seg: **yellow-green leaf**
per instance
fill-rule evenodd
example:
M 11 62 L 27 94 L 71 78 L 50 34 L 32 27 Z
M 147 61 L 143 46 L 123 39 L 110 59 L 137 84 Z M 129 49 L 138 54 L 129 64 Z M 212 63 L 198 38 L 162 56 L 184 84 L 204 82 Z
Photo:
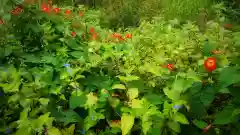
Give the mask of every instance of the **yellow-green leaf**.
M 135 98 L 137 98 L 139 93 L 137 88 L 130 88 L 129 90 L 128 88 L 127 94 L 130 101 Z
M 177 113 L 173 116 L 173 120 L 182 124 L 189 124 L 189 121 L 187 119 L 182 113 L 176 112 Z
M 116 84 L 112 86 L 112 89 L 120 89 L 125 90 L 127 88 L 122 84 Z
M 121 125 L 122 135 L 127 135 L 133 126 L 134 122 L 134 116 L 130 116 L 124 115 L 121 117 Z
M 56 128 L 54 127 L 48 130 L 48 135 L 62 135 L 62 133 Z

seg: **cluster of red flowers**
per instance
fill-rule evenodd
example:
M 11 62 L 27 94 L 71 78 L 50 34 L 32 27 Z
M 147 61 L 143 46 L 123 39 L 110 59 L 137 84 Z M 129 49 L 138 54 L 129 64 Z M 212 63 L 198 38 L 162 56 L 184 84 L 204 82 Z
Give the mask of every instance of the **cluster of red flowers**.
M 112 38 L 117 39 L 120 41 L 121 41 L 125 40 L 123 36 L 119 33 L 113 33 L 111 36 Z M 132 34 L 128 33 L 125 35 L 126 40 L 128 37 L 128 39 L 132 38 Z
M 18 6 L 19 7 L 17 7 L 11 11 L 11 14 L 14 15 L 18 15 L 24 10 L 22 8 Z

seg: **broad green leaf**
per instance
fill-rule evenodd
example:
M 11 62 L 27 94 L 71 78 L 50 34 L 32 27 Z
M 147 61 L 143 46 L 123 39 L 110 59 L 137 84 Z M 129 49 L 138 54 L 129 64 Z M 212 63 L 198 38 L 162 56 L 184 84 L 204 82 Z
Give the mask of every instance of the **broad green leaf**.
M 127 88 L 122 84 L 116 84 L 112 86 L 112 89 L 120 89 L 125 90 Z
M 132 128 L 134 124 L 134 116 L 127 115 L 123 115 L 121 118 L 121 125 L 122 135 L 127 135 L 130 131 Z
M 137 98 L 139 93 L 137 88 L 130 88 L 129 90 L 128 88 L 127 94 L 130 101 L 134 99 L 135 98 Z
M 213 87 L 207 86 L 209 87 L 204 88 L 201 93 L 200 99 L 201 101 L 205 106 L 210 104 L 214 99 L 215 95 L 215 91 Z
M 211 56 L 211 52 L 217 47 L 214 45 L 209 43 L 209 41 L 205 41 L 203 48 L 204 56 Z
M 138 109 L 142 108 L 142 101 L 137 99 L 133 99 L 131 103 L 133 104 L 131 104 L 132 108 L 134 108 Z
M 83 95 L 81 96 L 71 96 L 69 101 L 69 105 L 71 109 L 73 109 L 77 107 L 80 107 L 84 106 L 85 102 L 86 104 L 87 98 L 87 97 Z
M 163 103 L 165 99 L 162 95 L 152 94 L 148 94 L 143 97 L 145 98 L 154 105 L 158 105 Z
M 216 118 L 213 123 L 216 124 L 228 124 L 232 122 L 233 118 L 232 115 L 233 117 L 233 113 L 235 109 L 234 106 L 230 105 L 229 105 L 225 107 L 224 108 L 224 109 L 216 114 Z
M 62 130 L 61 131 L 63 135 L 74 135 L 75 125 L 76 124 L 72 124 L 71 126 Z
M 164 92 L 166 96 L 174 101 L 176 101 L 180 100 L 180 94 L 182 94 L 178 91 L 170 90 L 168 88 L 164 88 Z
M 189 124 L 189 122 L 185 116 L 181 113 L 180 112 L 176 112 L 173 117 L 173 120 L 182 124 Z
M 201 129 L 202 129 L 208 126 L 209 125 L 205 122 L 200 120 L 194 119 L 196 120 L 193 120 L 194 125 Z
M 60 130 L 55 127 L 50 128 L 52 129 L 48 129 L 48 135 L 61 135 L 63 134 L 59 131 Z
M 137 76 L 118 76 L 121 81 L 126 81 L 127 82 L 137 80 L 139 80 L 139 77 Z
M 228 68 L 224 68 L 221 72 L 218 79 L 219 81 L 220 87 L 221 88 L 219 89 L 224 88 L 232 84 L 240 82 L 240 78 L 239 75 L 240 77 L 240 72 L 236 69 L 232 67 L 226 67 Z
M 150 121 L 143 121 L 142 124 L 142 130 L 144 134 L 144 135 L 148 135 L 147 134 L 151 128 L 151 127 L 153 123 Z
M 202 83 L 200 82 L 197 82 L 193 83 L 193 84 L 190 90 L 190 91 L 193 95 L 201 91 L 202 87 Z
M 98 99 L 97 96 L 93 95 L 93 93 L 89 93 L 87 96 L 87 100 L 85 105 L 89 107 L 93 106 L 93 105 L 97 104 Z
M 176 122 L 172 121 L 168 121 L 167 124 L 169 128 L 178 133 L 182 132 L 181 131 L 180 124 Z
M 172 90 L 175 91 L 179 91 L 177 92 L 183 93 L 189 88 L 192 86 L 193 82 L 193 80 L 191 79 L 186 79 L 178 78 L 180 79 L 176 79 L 173 84 L 172 86 Z

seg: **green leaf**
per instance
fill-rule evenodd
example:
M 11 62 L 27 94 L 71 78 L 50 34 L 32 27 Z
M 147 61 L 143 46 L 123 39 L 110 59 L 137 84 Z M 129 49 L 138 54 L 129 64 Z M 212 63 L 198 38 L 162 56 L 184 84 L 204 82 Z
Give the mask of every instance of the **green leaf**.
M 207 86 L 209 87 L 204 88 L 201 93 L 200 99 L 201 101 L 204 105 L 205 106 L 209 105 L 214 99 L 215 97 L 215 89 L 214 91 L 213 87 Z
M 205 122 L 200 120 L 194 119 L 196 120 L 193 120 L 194 125 L 201 129 L 202 129 L 208 126 L 209 125 Z
M 200 92 L 202 88 L 202 83 L 200 82 L 197 82 L 193 83 L 193 84 L 190 90 L 190 91 L 193 95 Z
M 120 89 L 125 90 L 127 88 L 122 84 L 116 84 L 112 86 L 112 89 Z
M 211 56 L 211 52 L 216 48 L 216 46 L 212 44 L 210 46 L 209 41 L 205 41 L 203 48 L 204 57 L 205 56 Z
M 134 116 L 124 115 L 121 117 L 121 125 L 122 135 L 127 135 L 130 131 L 132 128 L 134 124 Z
M 221 89 L 231 85 L 235 83 L 236 83 L 240 82 L 240 76 L 239 78 L 240 74 L 240 73 L 236 68 L 230 67 L 226 67 L 228 68 L 224 68 L 220 74 L 218 80 L 219 80 L 220 88 Z
M 56 127 L 52 127 L 54 128 L 48 129 L 48 135 L 62 135 L 62 134 Z
M 69 105 L 71 109 L 73 109 L 77 107 L 81 107 L 84 106 L 85 102 L 86 104 L 87 98 L 87 97 L 83 95 L 84 96 L 71 96 L 69 101 Z
M 189 121 L 187 119 L 182 113 L 176 112 L 173 117 L 173 120 L 182 124 L 189 124 Z
M 128 88 L 127 94 L 130 101 L 135 98 L 137 98 L 139 93 L 137 88 L 130 88 L 129 90 Z
M 180 79 L 175 79 L 174 84 L 173 82 L 172 89 L 173 91 L 177 91 L 181 93 L 185 92 L 186 90 L 192 86 L 193 82 L 193 80 L 191 79 L 186 79 L 178 78 Z
M 76 50 L 81 50 L 82 49 L 81 45 L 77 44 L 76 40 L 75 39 L 71 39 L 68 41 L 68 45 L 71 49 Z
M 168 121 L 167 124 L 169 128 L 178 133 L 182 132 L 181 131 L 180 124 L 176 122 L 170 121 Z
M 163 96 L 155 94 L 148 94 L 143 97 L 146 98 L 150 103 L 154 105 L 158 105 L 164 103 L 165 98 Z
M 180 94 L 182 94 L 178 91 L 170 90 L 168 88 L 164 88 L 164 92 L 167 97 L 174 101 L 176 101 L 180 100 Z
M 225 107 L 224 108 L 224 109 L 216 114 L 216 118 L 213 123 L 216 124 L 227 124 L 232 122 L 233 118 L 232 115 L 233 117 L 233 113 L 235 109 L 234 106 L 230 105 L 229 105 Z

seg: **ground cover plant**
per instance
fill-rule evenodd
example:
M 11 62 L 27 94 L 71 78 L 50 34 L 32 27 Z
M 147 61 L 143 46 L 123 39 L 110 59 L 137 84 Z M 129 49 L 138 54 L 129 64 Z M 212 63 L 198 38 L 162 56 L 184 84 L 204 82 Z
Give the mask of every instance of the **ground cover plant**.
M 226 23 L 222 10 L 222 4 L 214 6 L 217 15 L 216 19 L 206 22 L 203 32 L 196 23 L 188 21 L 182 24 L 176 19 L 167 21 L 161 16 L 153 17 L 152 21 L 140 21 L 139 27 L 113 31 L 100 25 L 101 12 L 84 8 L 76 8 L 64 6 L 49 5 L 47 1 L 42 1 L 37 4 L 29 4 L 29 0 L 24 2 L 5 0 L 1 3 L 2 7 L 0 26 L 0 98 L 0 130 L 1 134 L 24 135 L 114 135 L 119 134 L 128 135 L 205 135 L 239 135 L 239 112 L 240 97 L 238 89 L 240 80 L 239 61 L 239 33 L 230 23 Z

